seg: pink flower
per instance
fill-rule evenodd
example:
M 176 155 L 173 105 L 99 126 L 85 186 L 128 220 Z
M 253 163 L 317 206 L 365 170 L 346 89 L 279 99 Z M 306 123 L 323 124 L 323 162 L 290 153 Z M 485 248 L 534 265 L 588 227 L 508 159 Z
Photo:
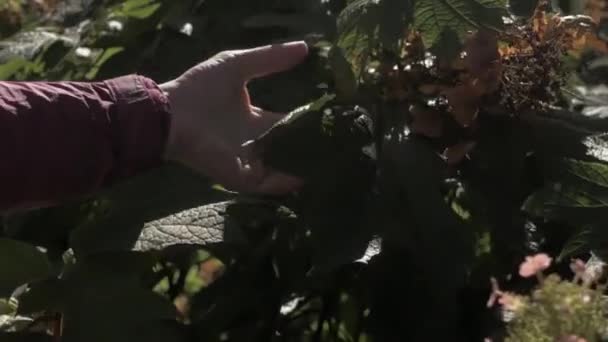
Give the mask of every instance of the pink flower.
M 516 311 L 523 306 L 523 302 L 521 298 L 521 297 L 511 293 L 504 293 L 499 297 L 498 301 L 503 307 L 505 309 L 511 311 Z
M 573 259 L 570 265 L 570 268 L 574 274 L 580 276 L 584 274 L 586 270 L 586 263 L 579 259 Z
M 521 264 L 519 268 L 519 272 L 520 276 L 525 277 L 529 277 L 534 275 L 546 269 L 551 265 L 552 259 L 547 254 L 542 253 L 532 256 L 528 256 L 525 261 Z
M 502 292 L 499 287 L 497 280 L 493 277 L 490 279 L 492 287 L 492 291 L 486 305 L 487 305 L 488 308 L 491 308 L 496 302 L 500 297 L 502 294 Z
M 487 307 L 490 308 L 498 302 L 505 310 L 516 311 L 524 305 L 524 303 L 521 297 L 513 293 L 509 292 L 504 292 L 499 288 L 498 283 L 495 278 L 492 277 L 491 280 L 492 287 L 492 291 L 489 298 L 487 302 Z

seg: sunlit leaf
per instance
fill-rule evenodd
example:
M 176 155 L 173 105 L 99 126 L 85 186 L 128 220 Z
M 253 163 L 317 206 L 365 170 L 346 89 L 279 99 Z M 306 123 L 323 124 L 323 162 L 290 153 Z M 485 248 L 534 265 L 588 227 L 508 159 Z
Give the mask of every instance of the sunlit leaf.
M 566 170 L 570 173 L 580 178 L 605 189 L 605 191 L 608 191 L 608 165 L 603 163 L 591 162 L 585 162 L 571 159 L 567 161 L 566 166 Z
M 444 30 L 450 29 L 457 33 L 461 40 L 464 40 L 466 33 L 473 30 L 484 28 L 495 30 L 501 29 L 503 25 L 502 18 L 506 10 L 505 5 L 505 1 L 501 0 L 420 0 L 416 2 L 414 17 L 414 27 L 421 32 L 424 43 L 427 48 L 435 47 Z M 441 47 L 436 48 L 441 52 Z
M 124 50 L 124 47 L 112 47 L 105 49 L 103 53 L 98 57 L 93 66 L 85 76 L 88 80 L 94 79 L 102 66 L 109 60 L 114 56 L 118 54 Z
M 407 0 L 352 0 L 340 14 L 337 21 L 338 36 L 337 45 L 342 48 L 348 61 L 352 64 L 355 74 L 359 75 L 368 58 L 371 51 L 377 44 L 382 44 L 384 48 L 393 50 L 404 36 L 405 30 L 411 20 L 411 1 Z
M 146 19 L 152 15 L 161 7 L 161 3 L 157 1 L 153 0 L 130 0 L 123 3 L 119 10 L 116 14 L 120 16 L 130 17 L 137 19 Z
M 334 46 L 330 49 L 328 57 L 333 73 L 337 96 L 342 100 L 346 101 L 353 100 L 357 90 L 357 81 L 351 65 L 346 59 L 342 49 L 338 46 Z
M 594 235 L 592 228 L 587 227 L 572 235 L 564 245 L 557 259 L 561 261 L 571 256 L 589 249 L 590 245 L 590 241 L 593 239 Z
M 350 3 L 341 13 L 337 20 L 338 36 L 337 44 L 345 53 L 346 57 L 353 67 L 355 74 L 359 74 L 368 57 L 368 54 L 372 47 L 376 38 L 377 27 L 380 17 L 379 1 L 373 0 L 355 0 Z
M 145 224 L 135 245 L 134 249 L 139 251 L 160 250 L 169 246 L 181 244 L 206 245 L 224 242 L 231 243 L 242 243 L 246 242 L 245 236 L 239 227 L 235 225 L 230 219 L 225 217 L 225 211 L 230 202 L 220 202 L 196 208 L 189 209 Z
M 566 159 L 560 164 L 555 166 L 560 168 L 551 181 L 547 183 L 543 188 L 528 198 L 523 207 L 527 211 L 535 215 L 562 220 L 576 225 L 589 224 L 596 224 L 600 222 L 608 222 L 608 164 L 603 163 Z
M 24 59 L 20 58 L 14 58 L 3 64 L 0 64 L 0 80 L 6 80 L 10 79 L 18 72 L 30 64 L 30 62 Z

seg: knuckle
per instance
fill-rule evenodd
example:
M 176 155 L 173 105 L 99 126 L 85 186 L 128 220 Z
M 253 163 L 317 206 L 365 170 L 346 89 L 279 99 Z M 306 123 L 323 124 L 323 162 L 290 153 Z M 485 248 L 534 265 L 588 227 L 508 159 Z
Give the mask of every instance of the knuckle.
M 235 50 L 224 50 L 226 51 L 222 51 L 214 55 L 213 59 L 220 61 L 226 62 L 227 61 L 233 60 L 237 54 L 237 51 Z

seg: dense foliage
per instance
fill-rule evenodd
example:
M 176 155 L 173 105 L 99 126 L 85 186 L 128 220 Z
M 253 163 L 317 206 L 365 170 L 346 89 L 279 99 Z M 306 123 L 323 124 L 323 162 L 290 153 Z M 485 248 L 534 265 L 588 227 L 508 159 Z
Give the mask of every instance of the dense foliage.
M 247 0 L 163 0 L 91 1 L 83 8 L 72 8 L 78 1 L 7 1 L 0 6 L 1 27 L 0 80 L 99 80 L 137 71 L 162 83 L 218 51 L 302 38 L 311 45 L 311 58 L 293 70 L 249 84 L 257 105 L 290 113 L 253 144 L 269 166 L 301 176 L 307 182 L 299 193 L 277 198 L 232 193 L 172 164 L 118 184 L 92 197 L 52 208 L 4 215 L 0 239 L 0 341 L 439 341 L 552 341 L 603 340 L 608 324 L 601 267 L 608 254 L 608 193 L 606 51 L 603 1 L 559 2 L 516 0 Z M 589 16 L 564 13 L 585 10 Z

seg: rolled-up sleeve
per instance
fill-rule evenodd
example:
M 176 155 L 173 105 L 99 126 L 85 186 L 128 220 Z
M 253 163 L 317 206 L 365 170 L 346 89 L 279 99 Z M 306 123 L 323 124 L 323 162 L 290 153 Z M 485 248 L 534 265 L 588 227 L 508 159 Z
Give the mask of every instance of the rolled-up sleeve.
M 168 99 L 154 81 L 139 75 L 129 75 L 100 82 L 0 82 L 0 211 L 11 209 L 53 205 L 63 200 L 88 194 L 116 181 L 160 165 L 170 123 Z

